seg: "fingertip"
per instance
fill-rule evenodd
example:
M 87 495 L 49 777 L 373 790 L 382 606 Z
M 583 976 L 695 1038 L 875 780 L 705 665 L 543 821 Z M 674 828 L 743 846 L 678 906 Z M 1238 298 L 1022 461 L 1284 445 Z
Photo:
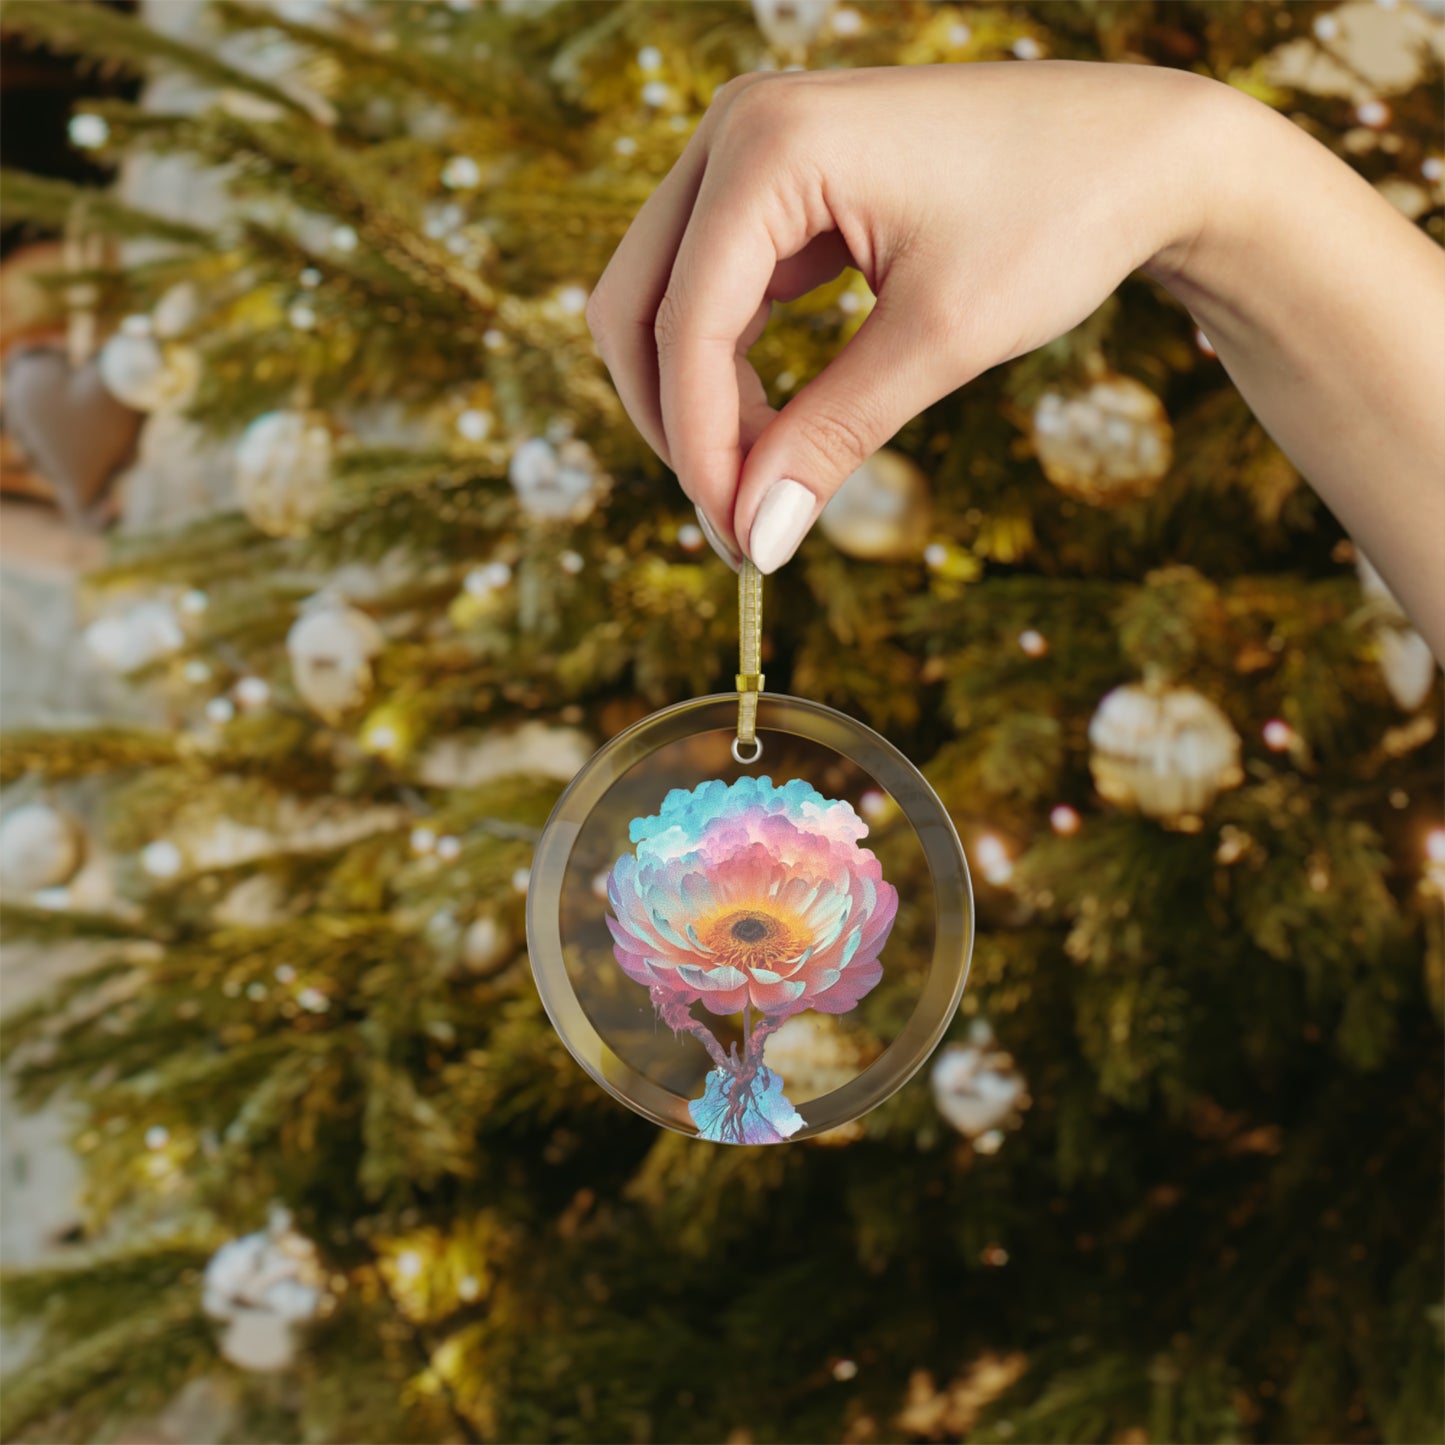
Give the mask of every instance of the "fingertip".
M 723 537 L 700 506 L 695 508 L 699 526 L 712 549 L 734 572 L 740 571 L 742 560 L 741 556 Z
M 747 548 L 750 558 L 761 573 L 769 576 L 792 558 L 822 509 L 822 501 L 813 490 L 795 479 L 785 477 L 772 482 L 762 496 L 748 533 Z

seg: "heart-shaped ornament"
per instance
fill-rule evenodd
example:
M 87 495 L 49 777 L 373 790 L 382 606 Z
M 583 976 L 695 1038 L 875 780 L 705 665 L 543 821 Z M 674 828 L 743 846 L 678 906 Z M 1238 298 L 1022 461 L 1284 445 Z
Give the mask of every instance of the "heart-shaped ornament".
M 60 507 L 74 526 L 94 528 L 105 509 L 107 489 L 121 467 L 131 458 L 145 416 L 118 401 L 106 389 L 94 359 L 75 367 L 60 348 L 34 347 L 11 352 L 4 366 L 5 429 L 53 489 Z

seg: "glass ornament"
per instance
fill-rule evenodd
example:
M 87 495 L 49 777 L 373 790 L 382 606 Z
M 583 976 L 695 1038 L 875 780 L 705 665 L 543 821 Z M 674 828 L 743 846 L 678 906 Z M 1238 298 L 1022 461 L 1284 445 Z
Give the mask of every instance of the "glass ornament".
M 1359 552 L 1356 563 L 1362 593 L 1374 621 L 1373 634 L 1380 668 L 1391 696 L 1402 710 L 1412 712 L 1421 707 L 1430 694 L 1438 667 L 1429 646 L 1418 632 L 1411 628 L 1401 606 L 1367 556 Z
M 924 553 L 932 523 L 932 507 L 928 481 L 921 469 L 908 457 L 890 448 L 882 448 L 870 457 L 846 479 L 824 509 L 818 521 L 823 534 L 843 553 L 856 559 L 872 561 L 908 561 Z
M 340 598 L 325 591 L 308 600 L 287 635 L 286 644 L 295 689 L 310 709 L 331 724 L 365 701 L 373 688 L 373 661 L 383 649 L 384 637 L 371 616 L 345 604 Z
M 736 692 L 695 699 L 658 711 L 612 739 L 582 768 L 558 801 L 537 845 L 527 891 L 527 934 L 536 984 L 550 1018 L 577 1061 L 609 1093 L 655 1123 L 713 1142 L 755 1144 L 807 1139 L 848 1124 L 898 1090 L 925 1062 L 958 1009 L 973 941 L 973 903 L 967 865 L 948 812 L 912 763 L 880 734 L 829 707 L 801 698 L 765 693 L 758 665 L 761 585 L 756 569 L 745 563 L 742 578 L 743 665 Z M 837 1067 L 801 1071 L 784 1063 L 807 1053 L 810 1032 Z
M 1051 483 L 1068 496 L 1095 506 L 1110 506 L 1152 495 L 1172 464 L 1173 430 L 1162 402 L 1146 387 L 1129 377 L 1109 374 L 1098 377 L 1081 393 L 1046 392 L 1039 400 L 1033 412 L 1033 439 L 1040 466 Z
M 756 23 L 769 44 L 795 63 L 801 63 L 809 47 L 820 38 L 835 8 L 836 0 L 751 0 Z
M 34 801 L 12 809 L 0 821 L 0 889 L 21 894 L 35 892 L 68 884 L 85 861 L 86 836 L 83 826 L 71 815 L 44 801 Z
M 164 344 L 151 334 L 135 335 L 120 331 L 107 340 L 96 359 L 101 378 L 111 395 L 123 404 L 141 412 L 174 411 L 182 409 L 189 403 L 199 382 L 201 368 L 200 357 L 193 348 L 172 343 Z
M 246 516 L 260 530 L 274 537 L 304 536 L 327 503 L 336 438 L 334 425 L 326 414 L 313 410 L 295 409 L 267 412 L 248 425 L 235 450 L 236 490 Z
M 1241 739 L 1220 707 L 1193 689 L 1148 681 L 1116 687 L 1102 699 L 1089 724 L 1090 766 L 1098 792 L 1109 802 L 1135 809 L 1172 827 L 1187 826 L 1208 808 L 1219 792 L 1238 786 L 1245 778 L 1240 763 Z

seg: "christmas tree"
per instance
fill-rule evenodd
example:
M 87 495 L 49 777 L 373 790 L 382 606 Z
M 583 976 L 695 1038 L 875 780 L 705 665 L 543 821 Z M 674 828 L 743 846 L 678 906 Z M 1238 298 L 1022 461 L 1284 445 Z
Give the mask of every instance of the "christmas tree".
M 7 217 L 125 240 L 127 260 L 58 279 L 111 333 L 96 364 L 120 401 L 235 444 L 233 505 L 179 527 L 121 530 L 92 589 L 91 645 L 160 702 L 172 724 L 12 734 L 3 751 L 9 937 L 87 941 L 94 962 L 5 1021 L 9 1065 L 26 1101 L 73 1100 L 87 1181 L 84 1237 L 54 1266 L 9 1276 L 4 1303 L 38 1340 L 3 1391 L 5 1439 L 93 1439 L 154 1415 L 192 1380 L 220 1381 L 228 1439 L 364 1441 L 1425 1441 L 1442 1436 L 1442 1006 L 1440 693 L 1431 659 L 1337 524 L 1249 414 L 1185 311 L 1139 276 L 1076 330 L 931 407 L 858 473 L 768 595 L 767 683 L 866 719 L 927 771 L 973 858 L 980 930 L 964 1003 L 932 1068 L 849 1129 L 783 1148 L 717 1147 L 653 1128 L 593 1085 L 551 1030 L 529 972 L 522 920 L 533 845 L 555 799 L 588 750 L 655 707 L 734 686 L 736 584 L 612 393 L 583 321 L 588 288 L 723 81 L 746 69 L 1070 58 L 1188 66 L 1281 108 L 1442 239 L 1440 27 L 1422 10 L 1298 3 L 728 3 L 213 3 L 190 39 L 94 5 L 9 0 L 6 27 L 116 73 L 187 77 L 200 103 L 88 105 L 71 135 L 101 155 L 185 156 L 224 201 L 185 218 L 23 174 L 5 176 Z M 873 300 L 851 272 L 781 311 L 752 354 L 780 404 L 857 330 Z M 81 853 L 66 791 L 105 778 L 112 897 L 66 894 Z M 846 1077 L 857 1062 L 816 1035 L 796 1067 Z M 881 1045 L 894 1026 L 883 989 L 858 1011 Z M 1377 77 L 1365 52 L 1393 24 L 1395 69 Z

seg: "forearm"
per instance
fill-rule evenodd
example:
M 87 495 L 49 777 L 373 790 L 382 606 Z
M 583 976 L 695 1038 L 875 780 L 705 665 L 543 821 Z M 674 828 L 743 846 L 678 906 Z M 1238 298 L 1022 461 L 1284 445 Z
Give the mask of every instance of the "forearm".
M 1210 171 L 1201 209 L 1146 269 L 1186 304 L 1257 417 L 1374 562 L 1438 657 L 1445 652 L 1445 255 L 1349 168 L 1283 118 L 1244 98 L 1213 87 Z

